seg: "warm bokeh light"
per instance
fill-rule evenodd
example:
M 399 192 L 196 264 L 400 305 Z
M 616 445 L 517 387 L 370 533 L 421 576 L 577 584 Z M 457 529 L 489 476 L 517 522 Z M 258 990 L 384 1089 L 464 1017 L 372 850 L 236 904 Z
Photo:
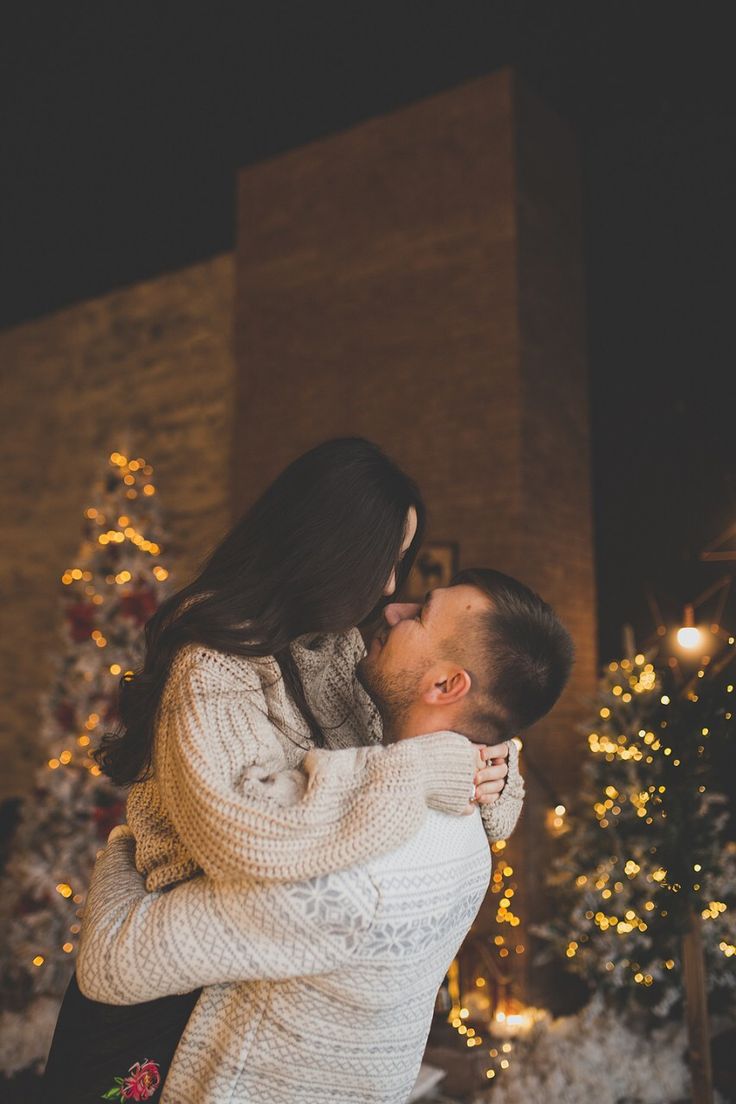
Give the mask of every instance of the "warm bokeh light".
M 677 633 L 677 640 L 680 646 L 688 650 L 694 650 L 701 646 L 703 642 L 703 635 L 700 629 L 694 626 L 682 626 Z

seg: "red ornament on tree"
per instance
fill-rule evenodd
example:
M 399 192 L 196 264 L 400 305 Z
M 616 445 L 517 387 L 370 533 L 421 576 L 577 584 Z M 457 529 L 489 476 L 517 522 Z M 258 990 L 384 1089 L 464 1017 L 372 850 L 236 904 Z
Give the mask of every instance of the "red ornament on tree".
M 135 620 L 138 625 L 143 625 L 156 610 L 158 606 L 157 595 L 149 588 L 145 587 L 136 591 L 123 594 L 120 599 L 119 609 L 122 614 Z
M 96 607 L 90 603 L 86 602 L 76 602 L 67 608 L 67 621 L 73 642 L 80 643 L 88 639 L 95 626 Z
M 74 706 L 69 701 L 61 701 L 55 711 L 55 716 L 61 727 L 68 731 L 73 731 L 77 728 L 76 717 L 76 712 Z

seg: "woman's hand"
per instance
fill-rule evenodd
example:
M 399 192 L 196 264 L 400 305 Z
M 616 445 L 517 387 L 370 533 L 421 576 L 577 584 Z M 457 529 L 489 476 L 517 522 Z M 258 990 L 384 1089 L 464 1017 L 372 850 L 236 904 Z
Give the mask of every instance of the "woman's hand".
M 492 745 L 479 745 L 477 749 L 478 755 L 477 767 L 474 781 L 476 789 L 474 802 L 479 805 L 490 804 L 498 800 L 505 785 L 505 780 L 508 773 L 508 765 L 507 761 L 509 753 L 508 741 Z

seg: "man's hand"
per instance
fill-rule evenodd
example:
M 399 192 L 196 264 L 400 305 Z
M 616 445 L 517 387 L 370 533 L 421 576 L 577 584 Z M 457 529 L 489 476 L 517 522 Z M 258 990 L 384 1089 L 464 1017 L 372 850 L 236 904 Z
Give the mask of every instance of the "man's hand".
M 497 801 L 505 785 L 505 780 L 508 773 L 508 765 L 507 761 L 509 752 L 508 741 L 499 744 L 478 746 L 478 761 L 474 781 L 476 790 L 474 802 L 481 805 Z

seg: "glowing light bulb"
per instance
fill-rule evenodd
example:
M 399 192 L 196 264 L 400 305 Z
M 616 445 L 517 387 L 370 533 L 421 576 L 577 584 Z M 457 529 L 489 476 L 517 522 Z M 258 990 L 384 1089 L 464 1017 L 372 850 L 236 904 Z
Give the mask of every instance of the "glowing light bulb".
M 694 625 L 694 608 L 690 603 L 684 606 L 683 617 L 683 623 L 681 628 L 677 631 L 676 638 L 679 645 L 686 650 L 695 650 L 703 644 L 704 638 L 702 631 Z
M 682 626 L 677 633 L 677 640 L 680 646 L 688 650 L 693 650 L 699 647 L 702 641 L 702 634 L 701 630 L 694 626 Z

